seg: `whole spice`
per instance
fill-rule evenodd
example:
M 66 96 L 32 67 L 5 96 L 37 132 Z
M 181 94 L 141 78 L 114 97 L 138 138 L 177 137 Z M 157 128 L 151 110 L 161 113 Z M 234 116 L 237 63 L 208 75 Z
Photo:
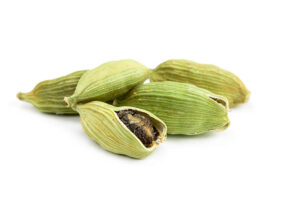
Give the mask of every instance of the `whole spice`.
M 158 144 L 166 139 L 167 128 L 164 122 L 148 111 L 132 107 L 117 107 L 98 101 L 95 101 L 84 104 L 77 104 L 74 108 L 80 115 L 81 122 L 86 134 L 102 146 L 105 150 L 118 154 L 123 154 L 135 158 L 143 158 L 149 155 L 157 148 Z
M 237 76 L 232 73 L 222 69 L 214 65 L 206 64 L 199 64 L 195 62 L 187 60 L 169 60 L 163 63 L 162 63 L 152 71 L 150 78 L 151 82 L 164 81 L 173 81 L 180 82 L 189 83 L 208 90 L 216 94 L 224 96 L 228 99 L 230 107 L 234 106 L 238 104 L 243 103 L 247 101 L 250 95 L 249 91 L 244 84 Z
M 80 78 L 88 70 L 82 70 L 69 74 L 65 76 L 50 80 L 43 81 L 37 84 L 31 92 L 25 93 L 18 93 L 17 96 L 20 100 L 26 101 L 32 104 L 39 110 L 43 112 L 49 113 L 64 114 L 77 114 L 77 112 L 65 106 L 64 97 L 73 94 Z
M 182 134 L 191 135 L 200 134 L 212 130 L 226 128 L 229 124 L 229 120 L 227 115 L 228 107 L 228 103 L 226 98 L 212 93 L 212 92 L 197 87 L 191 84 L 167 81 L 163 82 L 154 82 L 137 86 L 124 96 L 114 101 L 114 105 L 119 106 L 131 106 L 147 110 L 154 114 L 166 123 L 169 134 Z
M 81 103 L 88 102 L 93 100 L 97 100 L 105 102 L 108 101 L 113 100 L 117 97 L 124 94 L 137 85 L 142 83 L 149 77 L 150 71 L 143 65 L 133 60 L 122 60 L 118 61 L 114 61 L 105 63 L 96 68 L 89 71 L 82 76 L 79 81 L 75 91 L 73 95 L 69 97 L 66 96 L 65 101 L 68 107 L 74 107 L 77 103 Z

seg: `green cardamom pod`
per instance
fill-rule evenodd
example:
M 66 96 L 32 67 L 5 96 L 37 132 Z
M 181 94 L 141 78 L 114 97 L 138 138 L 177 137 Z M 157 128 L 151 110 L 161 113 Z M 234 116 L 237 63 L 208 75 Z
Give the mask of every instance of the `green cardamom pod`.
M 32 104 L 39 110 L 46 113 L 67 114 L 79 114 L 70 108 L 67 108 L 64 101 L 64 97 L 73 94 L 80 78 L 88 70 L 81 70 L 83 71 L 78 71 L 55 79 L 43 81 L 37 84 L 31 92 L 25 93 L 18 93 L 17 96 L 20 100 L 26 101 Z
M 105 63 L 96 68 L 89 71 L 82 76 L 79 81 L 76 89 L 73 95 L 69 97 L 66 96 L 65 101 L 68 107 L 74 107 L 78 102 L 82 103 L 95 100 L 106 102 L 107 101 L 113 100 L 117 97 L 126 93 L 132 88 L 144 82 L 149 76 L 150 70 L 143 65 L 133 60 L 122 60 L 118 61 L 114 61 Z
M 216 94 L 224 96 L 228 99 L 230 107 L 234 106 L 238 104 L 243 103 L 247 101 L 250 95 L 249 91 L 241 80 L 237 76 L 232 73 L 222 69 L 214 65 L 206 64 L 199 64 L 195 62 L 187 60 L 169 60 L 163 63 L 162 63 L 152 71 L 150 78 L 151 82 L 164 81 L 174 81 L 178 82 L 189 83 L 208 90 Z
M 132 107 L 117 107 L 98 101 L 94 101 L 84 104 L 78 104 L 73 108 L 79 112 L 82 125 L 85 132 L 89 137 L 101 145 L 106 150 L 118 154 L 123 154 L 135 158 L 143 158 L 149 155 L 157 148 L 158 144 L 166 139 L 167 128 L 164 122 L 148 111 Z
M 215 94 L 206 90 L 195 86 L 191 84 L 176 82 L 167 81 L 163 82 L 153 82 L 146 84 L 137 86 L 124 96 L 115 100 L 114 103 L 115 106 L 131 106 L 144 109 L 154 114 L 166 123 L 169 134 L 177 134 L 194 135 L 217 129 L 224 129 L 229 125 L 229 121 L 227 113 L 228 109 L 228 102 L 226 98 Z

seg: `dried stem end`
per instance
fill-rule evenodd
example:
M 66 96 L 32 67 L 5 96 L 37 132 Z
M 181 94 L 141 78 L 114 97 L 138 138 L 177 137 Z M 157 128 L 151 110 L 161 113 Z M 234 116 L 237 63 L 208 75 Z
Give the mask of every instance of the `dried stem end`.
M 76 101 L 71 97 L 64 97 L 64 102 L 65 100 L 66 107 L 71 108 L 74 110 L 76 110 Z

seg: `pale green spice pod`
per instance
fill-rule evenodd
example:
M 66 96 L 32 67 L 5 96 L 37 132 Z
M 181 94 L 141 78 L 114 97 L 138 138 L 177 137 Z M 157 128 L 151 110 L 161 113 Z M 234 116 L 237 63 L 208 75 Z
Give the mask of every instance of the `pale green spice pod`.
M 245 103 L 248 99 L 250 95 L 249 91 L 241 80 L 237 76 L 232 73 L 218 67 L 214 65 L 206 64 L 200 64 L 192 61 L 186 60 L 169 60 L 163 63 L 162 63 L 153 70 L 150 77 L 151 82 L 164 81 L 172 81 L 188 83 L 193 84 L 197 86 L 208 90 L 216 94 L 224 96 L 228 99 L 230 107 L 234 106 L 241 103 Z
M 95 100 L 103 101 L 104 102 L 108 101 L 113 100 L 117 97 L 124 94 L 137 85 L 142 84 L 148 77 L 149 79 L 150 70 L 143 65 L 133 60 L 119 60 L 105 63 L 96 68 L 95 68 L 84 74 L 81 78 L 73 95 L 69 97 L 66 96 L 65 101 L 67 106 L 71 107 L 80 102 L 81 103 L 90 101 Z
M 84 104 L 77 104 L 74 108 L 79 112 L 82 125 L 86 134 L 92 139 L 98 143 L 106 150 L 117 154 L 121 154 L 126 155 L 130 157 L 137 158 L 144 158 L 150 154 L 158 147 L 159 143 L 163 142 L 166 138 L 167 128 L 164 122 L 151 113 L 147 111 L 141 109 L 130 107 L 115 107 L 106 103 L 98 101 L 94 101 Z M 157 130 L 157 136 L 150 146 L 146 147 L 136 135 L 122 122 L 118 116 L 117 112 L 125 111 L 129 110 L 143 116 L 150 120 L 152 124 Z M 136 119 L 132 119 L 129 124 L 130 125 L 136 121 Z M 139 119 L 137 123 L 140 123 Z
M 37 84 L 31 92 L 25 93 L 18 93 L 17 96 L 20 100 L 26 101 L 32 104 L 39 110 L 46 113 L 67 114 L 79 114 L 70 108 L 67 108 L 64 101 L 64 96 L 68 96 L 73 94 L 80 78 L 88 70 L 81 70 L 83 71 L 78 71 L 55 79 L 43 81 Z
M 177 134 L 194 135 L 217 129 L 224 129 L 229 125 L 229 121 L 227 113 L 228 109 L 228 102 L 226 98 L 212 93 L 212 92 L 206 90 L 195 86 L 191 84 L 167 81 L 165 82 L 154 82 L 137 86 L 127 94 L 121 98 L 115 100 L 113 105 L 120 106 L 132 106 L 150 111 L 166 123 L 169 134 Z

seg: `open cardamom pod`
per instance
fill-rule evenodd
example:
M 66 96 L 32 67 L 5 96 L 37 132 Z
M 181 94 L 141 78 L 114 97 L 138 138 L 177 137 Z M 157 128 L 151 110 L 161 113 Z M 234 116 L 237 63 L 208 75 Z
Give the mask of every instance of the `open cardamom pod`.
M 87 135 L 102 146 L 106 150 L 118 154 L 123 154 L 135 158 L 143 158 L 149 155 L 156 149 L 160 142 L 163 142 L 166 138 L 167 128 L 164 122 L 148 111 L 132 107 L 117 107 L 98 101 L 94 101 L 84 104 L 77 104 L 74 108 L 80 115 L 81 122 L 84 130 Z
M 217 129 L 225 129 L 229 124 L 229 120 L 227 115 L 228 107 L 228 102 L 226 98 L 215 94 L 211 92 L 187 83 L 183 83 L 167 81 L 163 82 L 153 82 L 146 84 L 137 86 L 124 96 L 114 101 L 114 106 L 131 106 L 147 110 L 154 114 L 166 123 L 169 134 L 177 134 L 194 135 Z
M 68 96 L 73 94 L 80 78 L 88 70 L 81 70 L 83 71 L 78 71 L 55 79 L 43 81 L 37 84 L 31 92 L 25 93 L 18 93 L 17 96 L 20 100 L 26 101 L 32 104 L 39 110 L 43 112 L 49 113 L 64 114 L 79 114 L 70 108 L 67 108 L 64 101 L 64 96 Z
M 153 70 L 150 77 L 151 82 L 164 81 L 173 81 L 180 82 L 189 83 L 208 90 L 216 94 L 224 96 L 228 99 L 230 107 L 234 106 L 241 103 L 245 103 L 248 99 L 250 95 L 249 91 L 241 80 L 237 76 L 232 73 L 222 69 L 214 65 L 206 64 L 200 64 L 192 61 L 186 60 L 169 60 L 163 63 L 162 63 Z
M 76 89 L 73 95 L 69 97 L 66 95 L 65 101 L 68 107 L 72 107 L 79 102 L 82 103 L 94 100 L 97 100 L 105 102 L 108 101 L 113 100 L 117 97 L 124 94 L 137 85 L 142 83 L 149 77 L 150 71 L 143 65 L 133 60 L 119 60 L 105 63 L 96 68 L 89 71 L 82 76 L 79 81 Z

